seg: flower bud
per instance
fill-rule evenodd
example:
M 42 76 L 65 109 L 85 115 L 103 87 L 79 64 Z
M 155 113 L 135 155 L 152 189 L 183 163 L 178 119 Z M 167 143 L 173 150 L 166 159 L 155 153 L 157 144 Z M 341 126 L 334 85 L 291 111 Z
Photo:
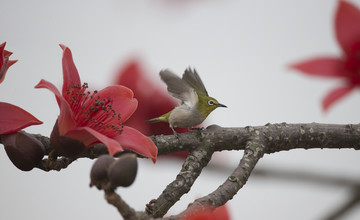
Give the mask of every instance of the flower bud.
M 56 121 L 51 134 L 50 137 L 50 141 L 51 145 L 56 152 L 57 155 L 61 156 L 72 157 L 76 157 L 81 153 L 86 150 L 86 148 L 84 144 L 80 141 L 66 136 L 60 136 L 59 132 L 58 121 Z
M 126 154 L 121 155 L 117 160 L 110 165 L 108 172 L 108 177 L 112 188 L 117 188 L 115 187 L 121 186 L 125 187 L 129 186 L 134 182 L 137 172 L 137 158 L 135 154 L 126 153 Z
M 91 178 L 90 187 L 95 186 L 100 190 L 101 189 L 105 187 L 103 186 L 107 183 L 108 179 L 108 170 L 109 166 L 116 160 L 111 156 L 107 155 L 101 155 L 95 162 L 92 167 L 90 174 L 90 180 Z
M 32 170 L 35 166 L 39 164 L 43 157 L 45 153 L 45 148 L 41 142 L 32 136 L 24 132 L 19 131 L 19 132 L 9 134 L 1 135 L 1 139 L 4 146 L 7 154 L 9 158 L 16 167 L 23 171 L 28 171 Z

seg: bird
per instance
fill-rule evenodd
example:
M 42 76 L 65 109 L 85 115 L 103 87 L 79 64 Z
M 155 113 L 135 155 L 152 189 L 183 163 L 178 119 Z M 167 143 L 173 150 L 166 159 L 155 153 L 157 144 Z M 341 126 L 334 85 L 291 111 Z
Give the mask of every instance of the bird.
M 149 123 L 162 122 L 167 122 L 172 130 L 175 136 L 178 136 L 177 132 L 173 129 L 176 127 L 188 128 L 190 130 L 199 129 L 193 127 L 202 123 L 212 111 L 219 107 L 228 107 L 225 105 L 220 103 L 214 98 L 209 96 L 207 91 L 200 77 L 195 69 L 187 68 L 184 72 L 181 78 L 168 69 L 162 70 L 159 73 L 162 80 L 167 86 L 168 93 L 174 97 L 180 100 L 180 104 L 170 111 L 158 117 L 145 121 Z

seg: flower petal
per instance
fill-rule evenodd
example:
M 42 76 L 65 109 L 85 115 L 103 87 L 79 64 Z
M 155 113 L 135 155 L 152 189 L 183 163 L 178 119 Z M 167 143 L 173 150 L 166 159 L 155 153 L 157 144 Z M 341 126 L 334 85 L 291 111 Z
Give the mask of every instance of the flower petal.
M 8 103 L 0 102 L 0 134 L 6 134 L 15 132 L 32 125 L 36 125 L 41 124 L 43 123 L 32 115 L 23 109 L 17 106 Z
M 8 67 L 9 60 L 7 59 L 3 59 L 5 60 L 1 59 L 0 57 L 0 60 L 2 60 L 2 64 L 0 66 L 0 83 L 2 83 L 4 81 L 5 77 Z
M 4 63 L 4 58 L 7 58 L 5 57 L 5 53 L 4 51 L 6 50 L 4 50 L 6 43 L 5 41 L 4 43 L 0 44 L 0 69 L 1 69 Z
M 74 128 L 76 123 L 73 119 L 73 113 L 68 103 L 65 99 L 60 93 L 58 89 L 52 83 L 42 79 L 35 87 L 36 88 L 45 88 L 49 90 L 54 93 L 60 109 L 60 114 L 58 118 L 58 122 L 59 130 L 60 135 L 63 135 L 68 131 Z
M 354 43 L 359 41 L 360 37 L 360 11 L 357 7 L 350 3 L 346 1 L 340 0 L 338 8 L 336 14 L 335 21 L 336 35 L 338 42 L 341 46 L 343 50 L 346 54 L 349 54 Z
M 6 73 L 9 67 L 13 65 L 13 64 L 17 62 L 17 60 L 9 60 L 9 56 L 13 53 L 4 49 L 6 44 L 6 42 L 5 42 L 0 45 L 0 83 L 2 83 L 4 81 Z
M 76 122 L 74 119 L 72 110 L 67 101 L 63 98 L 61 98 L 60 113 L 58 118 L 59 134 L 62 135 L 63 135 L 69 131 L 76 127 Z
M 336 88 L 326 95 L 322 102 L 322 106 L 324 111 L 328 110 L 330 106 L 332 106 L 335 102 L 339 100 L 353 90 L 356 86 L 352 85 L 347 85 L 347 86 Z
M 133 128 L 126 126 L 124 126 L 121 135 L 118 136 L 113 139 L 117 140 L 120 143 L 123 148 L 132 150 L 133 151 L 142 155 L 148 157 L 152 159 L 154 163 L 156 162 L 157 152 L 157 148 L 155 144 L 153 143 L 151 139 L 145 136 L 137 130 Z
M 55 85 L 50 82 L 43 79 L 41 79 L 41 81 L 34 87 L 37 88 L 45 88 L 49 90 L 54 93 L 55 96 L 59 106 L 59 109 L 61 104 L 60 99 L 62 99 L 63 98 L 59 91 L 56 87 Z
M 120 123 L 124 122 L 133 114 L 136 109 L 138 104 L 137 100 L 132 96 L 134 96 L 132 91 L 128 88 L 123 86 L 117 85 L 113 86 L 110 86 L 103 89 L 98 92 L 97 95 L 102 98 L 107 98 L 112 100 L 111 106 L 119 115 L 119 112 L 121 117 L 120 121 L 116 121 L 117 123 L 120 122 Z M 116 116 L 114 120 L 117 120 Z
M 81 81 L 76 67 L 73 60 L 72 54 L 70 49 L 64 45 L 60 44 L 60 46 L 63 50 L 62 64 L 63 72 L 63 82 L 62 95 L 66 94 L 67 90 L 73 87 L 74 86 L 79 86 L 81 85 Z
M 290 68 L 298 70 L 308 75 L 312 75 L 324 77 L 342 77 L 346 76 L 346 71 L 344 71 L 344 61 L 338 58 L 332 57 L 321 57 L 312 59 L 290 65 Z
M 7 68 L 11 67 L 11 66 L 17 62 L 19 60 L 10 60 L 9 59 Z
M 81 127 L 72 130 L 65 134 L 65 136 L 80 140 L 85 146 L 89 147 L 94 144 L 100 142 L 104 144 L 108 149 L 110 155 L 113 155 L 118 152 L 123 151 L 123 149 L 120 144 L 120 143 L 115 140 L 104 135 L 88 127 Z

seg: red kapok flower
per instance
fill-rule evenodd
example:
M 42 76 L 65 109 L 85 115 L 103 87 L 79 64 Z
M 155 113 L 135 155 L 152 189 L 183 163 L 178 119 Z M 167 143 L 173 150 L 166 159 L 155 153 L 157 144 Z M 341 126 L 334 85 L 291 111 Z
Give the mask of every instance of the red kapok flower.
M 353 90 L 355 87 L 360 86 L 360 14 L 360 10 L 350 3 L 346 1 L 340 0 L 335 17 L 335 32 L 337 40 L 342 49 L 343 53 L 341 57 L 325 56 L 312 59 L 291 65 L 291 68 L 299 70 L 306 74 L 314 76 L 325 77 L 342 78 L 345 83 L 329 92 L 322 102 L 322 106 L 324 110 L 327 110 L 330 106 Z
M 70 49 L 64 45 L 60 45 L 63 50 L 62 66 L 63 68 L 63 84 L 62 93 L 51 83 L 45 80 L 40 81 L 36 88 L 46 88 L 54 93 L 60 109 L 60 114 L 55 126 L 59 136 L 75 139 L 81 141 L 86 147 L 90 147 L 95 144 L 100 142 L 107 146 L 109 154 L 113 155 L 118 152 L 123 151 L 124 148 L 129 149 L 144 156 L 149 157 L 155 162 L 157 154 L 157 149 L 152 141 L 137 130 L 122 124 L 133 114 L 137 107 L 137 100 L 133 98 L 133 92 L 129 89 L 120 85 L 110 86 L 98 91 L 91 92 L 87 91 L 87 83 L 81 84 L 80 78 L 72 57 Z
M 13 53 L 4 49 L 6 44 L 6 42 L 5 42 L 0 45 L 0 83 L 4 80 L 6 72 L 7 72 L 8 68 L 12 65 L 18 61 L 16 60 L 9 60 L 9 56 Z
M 42 122 L 29 113 L 23 109 L 17 106 L 8 103 L 0 102 L 0 134 L 7 134 L 16 132 L 20 130 L 29 126 L 34 125 L 42 124 L 44 122 Z

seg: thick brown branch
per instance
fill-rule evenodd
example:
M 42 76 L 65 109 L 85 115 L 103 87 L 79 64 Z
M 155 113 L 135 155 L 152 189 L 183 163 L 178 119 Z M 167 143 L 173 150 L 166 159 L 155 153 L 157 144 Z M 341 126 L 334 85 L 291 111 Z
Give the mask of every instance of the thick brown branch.
M 350 148 L 360 150 L 360 124 L 350 124 L 344 125 L 311 123 L 307 124 L 290 124 L 282 123 L 280 124 L 269 124 L 262 126 L 239 128 L 225 128 L 215 125 L 210 126 L 204 130 L 179 134 L 179 139 L 173 135 L 160 135 L 150 137 L 154 142 L 158 148 L 158 155 L 164 155 L 175 152 L 194 149 L 201 146 L 210 147 L 216 151 L 229 150 L 243 150 L 248 140 L 252 139 L 253 133 L 248 131 L 256 130 L 266 136 L 264 141 L 266 148 L 265 153 L 272 153 L 286 150 L 297 149 L 327 148 L 331 149 Z M 106 147 L 99 143 L 95 148 L 91 148 L 80 156 L 82 157 L 95 158 L 102 154 L 108 153 Z M 37 134 L 35 137 L 43 143 L 48 153 L 52 150 L 48 138 Z
M 360 124 L 355 125 L 351 124 L 346 125 L 324 124 L 313 123 L 307 124 L 290 124 L 282 123 L 280 124 L 269 124 L 262 126 L 239 128 L 224 128 L 214 125 L 210 126 L 206 129 L 202 131 L 200 136 L 195 132 L 180 134 L 180 140 L 173 136 L 157 136 L 151 137 L 158 147 L 160 155 L 183 150 L 187 150 L 198 147 L 204 144 L 213 146 L 215 151 L 230 150 L 243 150 L 248 140 L 252 139 L 253 133 L 248 131 L 255 130 L 264 135 L 265 153 L 272 153 L 281 151 L 285 151 L 293 149 L 302 149 L 325 148 L 331 149 L 350 148 L 360 150 Z

